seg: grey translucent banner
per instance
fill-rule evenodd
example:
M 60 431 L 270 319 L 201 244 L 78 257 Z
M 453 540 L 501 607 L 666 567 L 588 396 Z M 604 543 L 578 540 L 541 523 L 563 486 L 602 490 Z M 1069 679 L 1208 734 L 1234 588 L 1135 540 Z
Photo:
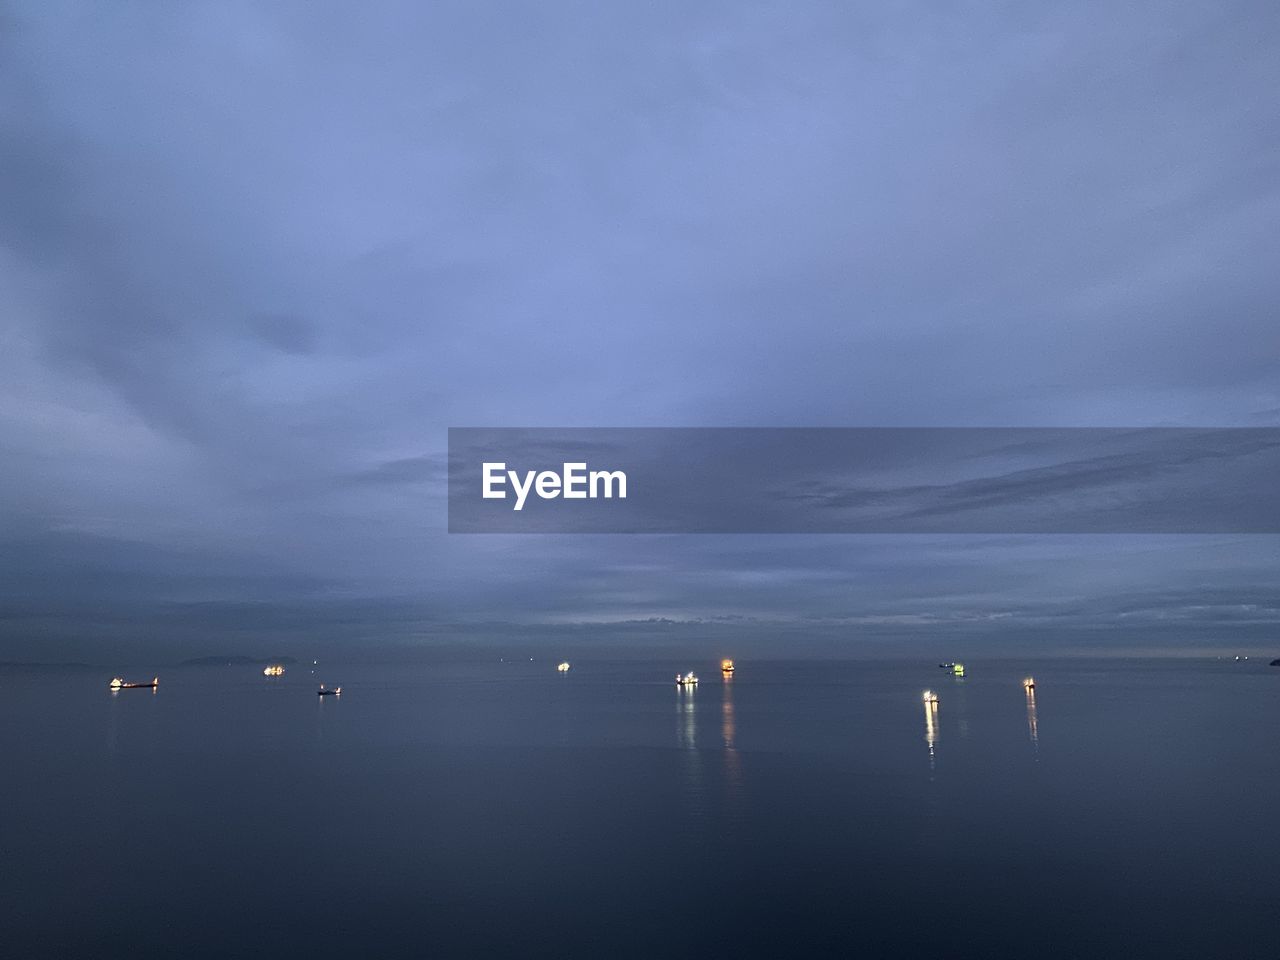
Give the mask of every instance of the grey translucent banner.
M 449 531 L 461 533 L 1280 533 L 1280 428 L 450 428 L 449 433 Z

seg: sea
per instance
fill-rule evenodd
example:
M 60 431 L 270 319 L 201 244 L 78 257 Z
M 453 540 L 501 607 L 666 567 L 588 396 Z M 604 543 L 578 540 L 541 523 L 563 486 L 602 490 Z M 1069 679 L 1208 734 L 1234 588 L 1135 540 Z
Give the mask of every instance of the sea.
M 716 660 L 576 661 L 562 674 L 553 659 L 497 658 L 450 664 L 294 663 L 277 679 L 252 664 L 163 668 L 158 688 L 110 692 L 103 669 L 3 667 L 0 682 L 0 954 L 16 957 L 350 957 L 675 958 L 868 957 L 1273 958 L 1280 955 L 1280 670 L 1256 658 L 966 660 L 963 680 L 931 661 L 740 661 L 727 679 Z M 676 688 L 675 673 L 697 672 L 697 688 Z M 340 696 L 317 697 L 319 682 L 343 688 Z

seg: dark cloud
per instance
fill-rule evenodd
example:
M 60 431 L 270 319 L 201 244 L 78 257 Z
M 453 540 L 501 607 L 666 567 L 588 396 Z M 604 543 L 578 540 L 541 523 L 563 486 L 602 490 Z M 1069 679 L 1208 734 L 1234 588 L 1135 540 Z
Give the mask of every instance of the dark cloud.
M 401 458 L 385 462 L 351 476 L 350 481 L 356 484 L 388 484 L 392 485 L 424 483 L 433 482 L 438 484 L 446 480 L 447 468 L 445 458 L 438 456 L 420 456 Z
M 1216 541 L 1207 567 L 1177 542 L 1147 544 L 1107 578 L 1090 579 L 1071 542 L 449 538 L 438 462 L 451 425 L 1272 425 L 1280 408 L 1279 10 L 1273 3 L 1084 4 L 1051 6 L 10 4 L 0 26 L 0 605 L 41 597 L 40 638 L 10 618 L 3 644 L 34 659 L 52 639 L 93 644 L 95 620 L 74 605 L 92 586 L 129 580 L 116 603 L 136 624 L 168 603 L 335 603 L 366 599 L 355 636 L 376 637 L 377 598 L 430 624 L 583 619 L 793 622 L 815 612 L 889 617 L 1050 607 L 1068 579 L 1099 620 L 1119 617 L 1104 598 L 1141 593 L 1168 575 L 1183 585 L 1168 603 L 1192 611 L 1194 591 L 1264 583 L 1270 540 Z M 200 611 L 147 635 L 200 643 Z M 93 573 L 63 538 L 95 542 Z M 1089 483 L 1092 469 L 1032 482 Z M 955 508 L 954 495 L 923 495 L 924 506 Z
M 263 342 L 284 353 L 303 355 L 314 353 L 318 344 L 318 332 L 305 318 L 288 314 L 261 314 L 250 318 L 251 329 Z

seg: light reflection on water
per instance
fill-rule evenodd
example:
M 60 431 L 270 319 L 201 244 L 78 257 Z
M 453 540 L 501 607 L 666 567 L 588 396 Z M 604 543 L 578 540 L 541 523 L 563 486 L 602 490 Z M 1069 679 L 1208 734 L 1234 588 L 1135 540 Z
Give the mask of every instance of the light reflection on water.
M 737 731 L 733 695 L 733 681 L 731 675 L 725 675 L 722 688 L 721 725 L 722 754 L 726 799 L 726 811 L 728 824 L 736 826 L 743 821 L 743 781 L 742 762 L 736 745 Z
M 683 758 L 682 793 L 685 799 L 688 819 L 685 823 L 686 843 L 701 838 L 703 824 L 707 815 L 707 799 L 704 793 L 702 759 L 697 747 L 697 685 L 686 685 L 676 687 L 676 739 Z
M 968 702 L 968 684 L 965 678 L 959 678 L 955 681 L 953 694 L 948 699 L 949 707 L 954 705 L 954 715 L 956 719 L 956 730 L 960 740 L 967 740 L 970 736 L 970 720 Z
M 1027 710 L 1027 720 L 1029 735 L 1035 758 L 1039 760 L 1038 741 L 1038 724 L 1035 686 L 1026 686 Z
M 936 757 L 935 749 L 938 738 L 938 702 L 934 700 L 927 700 L 923 703 L 925 715 L 925 738 L 928 749 L 930 774 L 935 771 Z
M 7 761 L 0 806 L 6 813 L 4 900 L 17 905 L 17 955 L 86 955 L 76 936 L 147 927 L 159 904 L 174 935 L 227 956 L 242 933 L 208 925 L 210 910 L 230 918 L 276 902 L 280 921 L 262 933 L 279 956 L 319 924 L 322 944 L 316 954 L 406 955 L 426 928 L 444 955 L 522 955 L 492 921 L 492 904 L 526 904 L 512 937 L 558 945 L 560 957 L 677 956 L 663 924 L 633 925 L 634 916 L 718 918 L 715 940 L 743 956 L 765 942 L 775 955 L 849 955 L 866 936 L 907 946 L 898 955 L 923 955 L 962 926 L 990 956 L 1006 956 L 1044 931 L 1044 895 L 1072 915 L 1097 917 L 1126 957 L 1248 956 L 1248 939 L 1275 923 L 1256 903 L 1280 898 L 1273 824 L 1280 760 L 1269 746 L 1280 715 L 1275 674 L 1182 664 L 1036 664 L 1051 692 L 1053 749 L 1028 777 L 1038 746 L 1038 697 L 1027 690 L 1022 714 L 1015 697 L 1027 665 L 978 665 L 964 687 L 944 683 L 940 704 L 912 717 L 922 686 L 937 679 L 932 665 L 743 664 L 734 680 L 691 689 L 672 689 L 664 667 L 585 664 L 570 680 L 504 667 L 353 669 L 343 700 L 317 698 L 309 676 L 271 688 L 217 669 L 176 671 L 165 696 L 108 695 L 99 677 L 0 674 L 0 737 Z M 1195 903 L 1206 871 L 1228 862 L 1215 911 L 1180 913 L 1176 932 L 1159 925 L 1170 901 Z M 1090 956 L 1091 929 L 1055 928 L 1056 956 Z M 930 868 L 928 910 L 917 909 L 921 858 Z M 575 904 L 579 936 L 564 940 L 563 905 Z M 428 891 L 411 916 L 402 909 L 406 889 Z M 774 940 L 780 908 L 790 918 L 787 945 Z M 164 956 L 163 947 L 130 944 L 130 956 Z M 705 939 L 684 953 L 708 955 Z

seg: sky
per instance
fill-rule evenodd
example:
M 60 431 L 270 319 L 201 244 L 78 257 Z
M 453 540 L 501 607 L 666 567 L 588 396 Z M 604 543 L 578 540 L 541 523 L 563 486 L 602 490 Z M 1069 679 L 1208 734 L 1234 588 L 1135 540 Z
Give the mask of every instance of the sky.
M 1280 426 L 1280 57 L 1280 9 L 1273 3 L 642 4 L 73 4 L 44 1 L 0 8 L 0 660 L 93 660 L 311 647 L 348 651 L 542 642 L 623 652 L 736 638 L 760 655 L 909 652 L 952 640 L 999 650 L 1236 650 L 1280 645 L 1280 540 L 1273 536 L 449 536 L 445 522 L 446 428 L 461 426 Z

